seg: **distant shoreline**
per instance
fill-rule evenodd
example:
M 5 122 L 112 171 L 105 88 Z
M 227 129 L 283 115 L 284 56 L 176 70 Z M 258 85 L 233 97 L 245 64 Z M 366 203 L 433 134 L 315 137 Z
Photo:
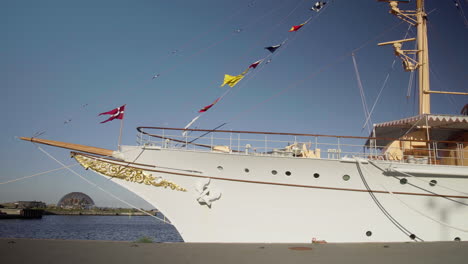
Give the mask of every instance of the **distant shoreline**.
M 71 211 L 59 210 L 46 210 L 48 209 L 44 210 L 44 215 L 61 215 L 82 216 L 147 216 L 149 215 L 141 212 L 116 211 L 113 211 L 109 212 L 98 210 L 75 210 Z M 155 212 L 146 212 L 148 213 L 155 216 Z
M 108 208 L 102 209 L 98 208 L 88 209 L 74 209 L 52 208 L 32 208 L 28 209 L 10 208 L 0 208 L 1 215 L 6 219 L 8 214 L 9 218 L 14 215 L 20 216 L 24 210 L 33 211 L 40 211 L 40 215 L 61 215 L 84 216 L 147 216 L 151 215 L 154 216 L 159 211 L 151 210 L 144 210 L 144 212 L 133 209 L 123 208 Z

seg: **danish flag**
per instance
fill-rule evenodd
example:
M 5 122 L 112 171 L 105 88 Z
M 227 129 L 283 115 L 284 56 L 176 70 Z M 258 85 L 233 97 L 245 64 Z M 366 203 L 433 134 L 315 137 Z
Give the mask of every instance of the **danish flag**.
M 102 115 L 112 115 L 106 120 L 99 123 L 105 123 L 109 121 L 111 121 L 115 119 L 123 119 L 124 115 L 124 111 L 125 105 L 122 106 L 117 108 L 109 111 L 108 112 L 100 113 L 99 116 Z

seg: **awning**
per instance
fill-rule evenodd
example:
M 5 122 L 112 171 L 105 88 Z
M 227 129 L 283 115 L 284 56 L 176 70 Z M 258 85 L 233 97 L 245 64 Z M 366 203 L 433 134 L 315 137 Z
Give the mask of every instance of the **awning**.
M 418 128 L 429 126 L 430 130 L 430 140 L 443 141 L 447 141 L 456 140 L 453 138 L 463 132 L 468 132 L 468 116 L 442 115 L 427 114 L 425 115 L 420 115 L 392 121 L 376 124 L 374 124 L 375 135 L 372 134 L 371 137 L 386 138 L 377 140 L 377 146 L 384 146 L 391 142 L 391 139 L 397 139 Z M 369 139 L 365 144 L 369 146 Z
M 468 129 L 468 116 L 439 115 L 419 115 L 416 116 L 398 120 L 386 122 L 374 125 L 375 128 L 392 127 L 405 127 L 410 128 L 416 125 L 418 126 L 427 125 L 433 128 L 443 128 L 464 129 Z M 427 123 L 425 122 L 427 117 Z

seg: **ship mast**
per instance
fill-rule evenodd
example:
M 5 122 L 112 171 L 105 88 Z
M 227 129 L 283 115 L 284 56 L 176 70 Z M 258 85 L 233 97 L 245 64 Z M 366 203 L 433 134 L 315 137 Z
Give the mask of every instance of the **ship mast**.
M 429 62 L 428 50 L 427 27 L 427 15 L 424 9 L 424 0 L 417 0 L 417 7 L 416 11 L 417 23 L 417 36 L 418 58 L 418 64 L 420 65 L 418 74 L 419 76 L 419 114 L 430 114 L 430 95 Z
M 389 3 L 390 9 L 389 13 L 393 14 L 402 20 L 417 28 L 417 38 L 406 39 L 380 43 L 377 45 L 393 45 L 395 54 L 397 56 L 402 60 L 404 69 L 411 72 L 417 69 L 418 71 L 418 83 L 419 105 L 419 115 L 430 114 L 430 94 L 441 94 L 464 95 L 468 95 L 468 93 L 462 92 L 436 91 L 430 90 L 429 63 L 427 29 L 427 15 L 424 8 L 424 0 L 416 0 L 416 10 L 400 10 L 398 6 L 399 3 L 409 3 L 409 0 L 379 0 L 377 1 Z M 417 50 L 406 50 L 402 49 L 402 43 L 417 40 Z M 417 60 L 409 56 L 407 56 L 413 54 L 417 54 Z
M 410 0 L 401 0 L 397 1 L 387 0 L 378 0 L 382 2 L 388 2 L 390 7 L 390 13 L 417 28 L 417 38 L 406 39 L 381 43 L 377 44 L 380 46 L 393 44 L 395 55 L 402 59 L 404 69 L 411 72 L 417 69 L 418 71 L 419 111 L 419 115 L 430 114 L 430 91 L 429 68 L 428 43 L 427 36 L 427 15 L 424 9 L 424 0 L 416 0 L 416 10 L 400 10 L 398 6 L 399 2 L 408 3 Z M 402 43 L 417 40 L 417 50 L 406 50 L 402 49 Z M 417 61 L 408 55 L 417 54 Z

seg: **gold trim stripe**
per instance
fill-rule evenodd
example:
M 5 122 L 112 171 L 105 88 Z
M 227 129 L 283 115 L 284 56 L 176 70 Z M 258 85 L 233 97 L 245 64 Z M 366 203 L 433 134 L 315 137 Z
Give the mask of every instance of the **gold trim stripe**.
M 137 168 L 129 166 L 125 166 L 120 164 L 116 164 L 112 162 L 102 160 L 97 158 L 90 155 L 80 154 L 72 152 L 72 157 L 76 159 L 85 169 L 91 169 L 99 173 L 107 176 L 141 184 L 150 185 L 157 187 L 162 187 L 166 188 L 168 187 L 174 190 L 186 192 L 187 190 L 172 182 L 166 180 L 159 177 L 155 177 L 150 174 L 145 173 L 142 169 Z

